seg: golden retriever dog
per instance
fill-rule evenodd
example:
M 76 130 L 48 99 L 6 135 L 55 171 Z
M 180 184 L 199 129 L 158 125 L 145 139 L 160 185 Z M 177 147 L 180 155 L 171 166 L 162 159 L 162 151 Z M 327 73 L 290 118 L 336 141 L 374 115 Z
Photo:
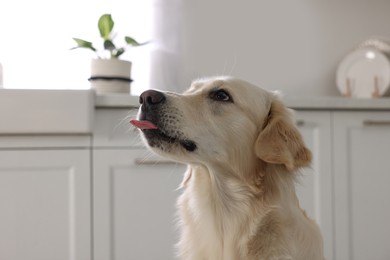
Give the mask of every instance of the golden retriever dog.
M 178 245 L 178 255 L 180 259 L 193 260 L 264 260 L 282 259 L 311 260 L 323 259 L 322 238 L 318 227 L 300 207 L 295 190 L 295 182 L 300 168 L 310 165 L 311 153 L 306 147 L 289 111 L 274 93 L 262 89 L 242 80 L 228 77 L 221 77 L 195 81 L 184 94 L 148 90 L 140 95 L 140 107 L 137 118 L 130 122 L 140 130 L 144 141 L 151 150 L 162 156 L 188 165 L 182 184 L 184 190 L 178 201 L 181 235 Z

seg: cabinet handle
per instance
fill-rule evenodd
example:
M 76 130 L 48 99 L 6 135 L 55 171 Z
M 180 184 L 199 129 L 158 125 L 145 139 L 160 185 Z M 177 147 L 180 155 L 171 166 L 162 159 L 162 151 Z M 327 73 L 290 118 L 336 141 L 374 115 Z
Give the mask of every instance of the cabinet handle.
M 297 120 L 296 122 L 296 126 L 300 127 L 305 125 L 305 121 L 303 120 Z
M 174 161 L 165 160 L 149 159 L 144 159 L 136 158 L 134 161 L 135 165 L 175 165 L 180 164 Z
M 390 121 L 380 120 L 364 120 L 363 123 L 363 125 L 368 126 L 390 126 Z

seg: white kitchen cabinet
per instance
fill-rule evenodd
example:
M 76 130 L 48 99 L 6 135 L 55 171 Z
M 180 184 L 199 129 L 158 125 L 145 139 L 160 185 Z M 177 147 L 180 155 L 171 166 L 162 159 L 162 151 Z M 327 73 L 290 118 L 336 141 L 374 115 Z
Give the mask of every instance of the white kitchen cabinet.
M 37 149 L 27 148 L 1 148 L 0 153 L 0 260 L 86 260 L 91 259 L 91 238 L 90 211 L 91 207 L 90 194 L 90 152 L 86 149 L 67 149 L 41 148 Z M 3 137 L 1 145 L 14 144 L 11 139 L 25 139 L 15 137 Z M 31 137 L 37 141 L 40 137 Z
M 135 117 L 137 110 L 122 109 L 97 109 L 93 138 L 93 194 L 94 260 L 137 260 L 174 259 L 174 246 L 178 238 L 178 231 L 176 227 L 176 201 L 181 192 L 178 188 L 181 182 L 186 167 L 163 159 L 147 151 L 139 136 L 139 132 L 129 124 L 129 120 Z
M 334 183 L 335 201 L 335 248 L 337 260 L 385 260 L 390 259 L 390 178 L 390 112 L 386 111 L 358 112 L 343 112 L 339 111 L 334 113 L 334 169 L 335 179 Z
M 334 259 L 333 252 L 333 225 L 332 184 L 331 150 L 332 148 L 331 144 L 332 140 L 331 133 L 331 113 L 327 111 L 298 111 L 295 116 L 297 124 L 307 146 L 312 152 L 313 159 L 311 167 L 303 169 L 297 183 L 297 192 L 301 206 L 320 226 L 324 241 L 324 252 L 326 259 Z
M 137 260 L 174 259 L 174 246 L 179 236 L 176 227 L 175 205 L 180 192 L 178 188 L 185 170 L 185 166 L 166 161 L 151 154 L 144 149 L 109 149 L 103 148 L 93 150 L 93 162 L 94 174 L 93 178 L 94 200 L 94 260 Z

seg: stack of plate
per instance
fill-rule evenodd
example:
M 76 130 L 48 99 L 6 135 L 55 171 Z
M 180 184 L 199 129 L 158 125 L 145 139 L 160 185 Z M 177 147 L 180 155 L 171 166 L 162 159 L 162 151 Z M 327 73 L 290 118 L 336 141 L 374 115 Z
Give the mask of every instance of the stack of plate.
M 349 97 L 365 98 L 380 97 L 384 96 L 390 93 L 390 44 L 384 41 L 373 39 L 364 42 L 356 49 L 347 55 L 340 63 L 337 72 L 337 85 L 339 90 L 342 95 Z

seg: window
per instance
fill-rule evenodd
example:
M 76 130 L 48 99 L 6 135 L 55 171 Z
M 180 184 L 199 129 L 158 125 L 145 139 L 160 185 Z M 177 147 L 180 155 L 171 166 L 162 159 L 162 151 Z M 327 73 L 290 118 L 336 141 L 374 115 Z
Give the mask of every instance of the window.
M 0 4 L 0 62 L 3 66 L 4 88 L 13 88 L 70 89 L 86 89 L 90 87 L 88 80 L 90 72 L 90 60 L 95 57 L 92 51 L 82 49 L 70 50 L 75 44 L 71 37 L 76 37 L 94 42 L 95 46 L 102 44 L 97 27 L 98 18 L 105 13 L 111 13 L 115 23 L 114 30 L 117 34 L 118 39 L 128 35 L 142 42 L 151 40 L 153 23 L 152 11 L 152 0 L 65 0 L 61 1 L 45 0 L 2 0 Z M 138 94 L 144 89 L 149 87 L 150 69 L 150 57 L 151 47 L 147 45 L 139 47 L 132 48 L 123 55 L 122 59 L 133 61 L 132 76 L 134 80 L 132 84 L 132 94 Z

